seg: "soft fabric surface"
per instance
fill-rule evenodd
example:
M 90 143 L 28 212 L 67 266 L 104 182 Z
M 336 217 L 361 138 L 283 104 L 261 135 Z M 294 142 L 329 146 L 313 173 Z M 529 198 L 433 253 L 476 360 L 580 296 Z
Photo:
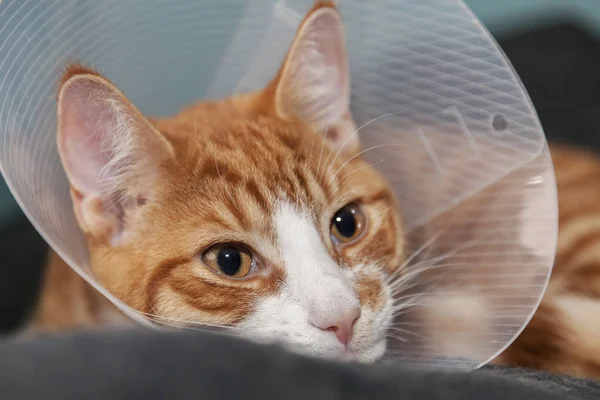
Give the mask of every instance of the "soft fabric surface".
M 303 399 L 394 399 L 537 400 L 571 400 L 600 398 L 600 384 L 578 380 L 509 370 L 481 370 L 469 373 L 415 370 L 380 366 L 342 365 L 291 355 L 275 347 L 260 346 L 213 334 L 136 331 L 83 333 L 67 336 L 45 337 L 0 345 L 0 399 L 91 400 L 150 399 L 284 399 L 288 400 Z

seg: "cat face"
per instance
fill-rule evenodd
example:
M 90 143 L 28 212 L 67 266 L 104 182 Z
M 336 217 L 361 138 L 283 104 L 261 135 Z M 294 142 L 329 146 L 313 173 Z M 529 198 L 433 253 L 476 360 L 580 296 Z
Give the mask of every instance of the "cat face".
M 141 115 L 117 88 L 95 72 L 79 67 L 70 67 L 59 91 L 58 138 L 59 153 L 70 182 L 76 218 L 88 241 L 92 269 L 99 282 L 128 305 L 168 326 L 226 326 L 233 332 L 255 340 L 278 341 L 297 351 L 329 357 L 372 361 L 383 355 L 393 314 L 392 294 L 388 281 L 403 259 L 403 236 L 396 202 L 385 180 L 361 158 L 356 128 L 349 113 L 349 81 L 341 20 L 335 8 L 327 2 L 319 2 L 306 17 L 277 76 L 263 91 L 190 106 L 171 118 L 148 119 Z

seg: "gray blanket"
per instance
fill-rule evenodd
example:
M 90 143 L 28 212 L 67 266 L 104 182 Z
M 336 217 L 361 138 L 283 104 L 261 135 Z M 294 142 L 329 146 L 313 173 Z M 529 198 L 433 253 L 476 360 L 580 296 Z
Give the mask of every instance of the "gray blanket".
M 0 399 L 91 400 L 150 399 L 262 399 L 315 399 L 396 399 L 534 400 L 539 399 L 555 400 L 600 399 L 600 384 L 592 382 L 537 373 L 507 369 L 480 370 L 468 373 L 416 370 L 401 367 L 342 365 L 292 355 L 275 347 L 261 346 L 212 334 L 136 331 L 82 333 L 67 336 L 43 337 L 32 340 L 0 343 Z

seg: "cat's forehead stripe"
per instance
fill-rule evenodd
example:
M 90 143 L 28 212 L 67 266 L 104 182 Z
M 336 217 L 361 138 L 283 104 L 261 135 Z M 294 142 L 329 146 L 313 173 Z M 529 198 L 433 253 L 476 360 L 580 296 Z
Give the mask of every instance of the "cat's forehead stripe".
M 332 164 L 333 160 L 327 160 L 329 151 L 318 144 L 318 137 L 308 134 L 306 139 L 294 138 L 284 141 L 285 146 L 275 141 L 260 151 L 251 148 L 246 152 L 233 151 L 229 148 L 222 148 L 218 151 L 208 149 L 197 154 L 193 177 L 190 182 L 199 190 L 204 201 L 212 202 L 218 201 L 224 204 L 240 225 L 246 229 L 252 225 L 252 219 L 244 207 L 250 202 L 266 215 L 270 215 L 277 199 L 285 198 L 299 206 L 307 206 L 312 207 L 326 204 L 330 200 L 335 199 L 340 189 L 338 179 L 332 179 L 331 171 L 326 171 L 326 165 Z M 252 145 L 265 144 L 276 135 L 271 132 L 270 136 L 262 132 L 257 137 L 262 138 Z M 308 146 L 315 154 L 310 157 L 302 155 L 302 150 Z M 241 147 L 245 140 L 240 138 Z M 282 137 L 293 136 L 286 133 Z M 300 147 L 294 149 L 286 145 Z M 230 224 L 225 224 L 227 228 L 231 228 Z M 336 166 L 341 161 L 335 161 Z M 318 159 L 319 154 L 323 160 Z M 319 165 L 320 160 L 324 166 Z

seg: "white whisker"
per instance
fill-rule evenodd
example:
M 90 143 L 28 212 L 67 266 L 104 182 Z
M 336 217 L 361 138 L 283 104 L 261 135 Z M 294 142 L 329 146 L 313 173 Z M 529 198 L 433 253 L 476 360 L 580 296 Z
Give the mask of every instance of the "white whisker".
M 419 283 L 412 283 L 412 284 L 400 286 L 401 285 L 392 285 L 390 286 L 392 290 L 392 294 L 397 295 L 416 287 L 419 286 Z
M 159 323 L 168 325 L 166 321 L 172 322 L 175 324 L 171 324 L 174 328 L 176 323 L 181 323 L 182 325 L 178 327 L 183 327 L 186 325 L 202 326 L 206 328 L 215 328 L 232 330 L 236 330 L 240 331 L 241 329 L 237 327 L 219 324 L 213 324 L 209 323 L 201 322 L 179 318 L 166 317 L 155 314 L 138 311 L 135 312 L 154 321 L 158 321 Z
M 397 312 L 392 315 L 393 318 L 397 318 L 401 316 L 407 314 L 415 312 L 408 307 L 402 312 Z M 401 309 L 400 311 L 402 311 Z
M 407 258 L 396 270 L 396 271 L 387 278 L 385 283 L 388 284 L 392 280 L 400 273 L 402 272 L 407 265 L 427 248 L 435 242 L 445 231 L 446 228 L 440 231 L 434 235 Z
M 404 336 L 400 336 L 397 334 L 395 335 L 387 335 L 386 337 L 389 339 L 393 339 L 404 343 L 408 342 L 408 338 L 402 337 Z
M 423 325 L 422 323 L 409 321 L 398 321 L 400 322 L 395 322 L 390 325 L 391 327 L 400 326 L 413 326 L 418 327 Z
M 210 332 L 214 332 L 216 328 L 209 326 L 204 326 L 201 324 L 180 325 L 173 323 L 162 321 L 157 321 L 151 318 L 153 322 L 162 328 L 171 330 L 176 331 L 191 331 Z M 218 328 L 224 328 L 223 326 Z
M 354 159 L 367 152 L 378 148 L 392 146 L 407 146 L 404 144 L 396 144 L 390 143 L 392 144 L 386 144 L 376 145 L 368 148 L 356 154 L 349 158 L 343 163 L 341 165 L 332 175 L 335 178 L 340 171 L 350 162 Z M 333 162 L 331 165 L 334 166 Z
M 405 309 L 398 310 L 391 315 L 395 319 L 400 317 L 401 316 L 415 313 L 415 309 L 418 307 L 423 307 L 426 305 L 418 303 L 414 303 L 416 304 L 411 304 L 411 305 L 404 308 Z
M 446 267 L 446 264 L 434 264 L 429 265 L 412 270 L 401 276 L 397 279 L 390 283 L 389 284 L 392 289 L 402 289 L 402 285 L 414 278 L 415 278 L 427 271 L 436 270 L 441 268 Z
M 439 256 L 428 260 L 425 260 L 411 267 L 412 268 L 416 268 L 399 277 L 394 277 L 395 281 L 390 285 L 393 287 L 407 281 L 424 272 L 434 269 L 438 269 L 449 265 L 451 264 L 437 264 L 438 262 L 449 258 L 464 250 L 479 244 L 486 237 L 474 239 Z M 432 264 L 422 268 L 420 267 L 426 264 Z M 389 284 L 390 279 L 386 282 Z
M 399 297 L 394 299 L 395 302 L 399 302 L 422 297 L 426 295 L 426 293 L 421 293 L 421 292 L 419 293 L 411 294 Z
M 366 165 L 359 167 L 346 174 L 340 178 L 340 180 L 344 180 L 345 178 L 351 174 L 363 169 L 371 167 L 373 167 L 382 163 L 383 163 L 384 159 L 381 159 L 379 162 Z
M 342 145 L 337 151 L 335 156 L 330 165 L 334 165 L 337 159 L 342 151 L 352 138 L 356 134 L 357 134 L 364 128 L 370 124 L 376 121 L 390 116 L 402 114 L 408 111 L 399 111 L 401 112 L 390 113 L 382 115 L 378 117 L 374 118 L 369 121 L 365 123 L 355 130 L 352 134 L 348 135 L 346 139 Z
M 416 337 L 422 339 L 426 338 L 422 335 L 414 331 L 409 330 L 395 327 L 392 327 L 388 329 L 391 330 L 395 332 L 398 332 L 403 333 L 407 335 Z M 389 334 L 388 337 L 390 336 Z

